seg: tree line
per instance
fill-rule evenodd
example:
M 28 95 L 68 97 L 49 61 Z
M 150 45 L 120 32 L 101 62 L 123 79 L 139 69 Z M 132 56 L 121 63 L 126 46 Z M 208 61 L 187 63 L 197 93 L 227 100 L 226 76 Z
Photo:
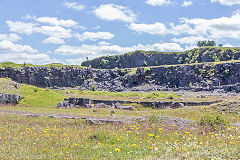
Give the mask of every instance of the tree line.
M 198 41 L 197 46 L 200 47 L 215 47 L 216 45 L 215 41 Z M 222 47 L 224 45 L 222 44 L 218 44 L 219 47 Z

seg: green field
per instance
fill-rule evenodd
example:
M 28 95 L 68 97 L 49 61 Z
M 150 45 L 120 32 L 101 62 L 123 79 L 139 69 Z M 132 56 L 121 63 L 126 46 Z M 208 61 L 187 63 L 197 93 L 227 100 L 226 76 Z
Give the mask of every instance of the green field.
M 0 79 L 0 88 L 1 92 L 18 94 L 24 97 L 17 106 L 0 106 L 0 159 L 240 159 L 240 133 L 239 129 L 240 117 L 240 108 L 234 108 L 234 110 L 222 111 L 221 107 L 225 103 L 231 106 L 229 102 L 238 101 L 240 96 L 228 97 L 221 103 L 208 106 L 188 106 L 181 108 L 164 110 L 156 109 L 151 107 L 147 108 L 137 105 L 131 104 L 135 107 L 133 111 L 100 108 L 97 108 L 95 113 L 92 109 L 83 108 L 75 109 L 57 109 L 55 105 L 66 97 L 86 97 L 96 99 L 118 99 L 137 100 L 137 99 L 149 101 L 156 100 L 171 100 L 176 101 L 180 99 L 186 101 L 198 99 L 195 97 L 185 97 L 175 93 L 153 92 L 149 93 L 139 92 L 132 92 L 120 93 L 96 91 L 78 91 L 73 89 L 61 90 L 54 90 L 46 88 L 40 88 L 28 85 L 22 84 L 20 88 L 15 88 L 15 83 L 9 79 Z M 66 119 L 60 117 L 62 116 L 73 116 L 85 118 L 100 118 L 118 120 L 127 120 L 125 124 L 110 124 L 97 125 L 86 123 L 85 119 Z M 60 118 L 53 118 L 49 115 L 59 115 Z M 30 114 L 38 114 L 38 117 L 27 116 Z M 205 99 L 219 99 L 219 96 Z M 113 110 L 116 112 L 111 114 Z

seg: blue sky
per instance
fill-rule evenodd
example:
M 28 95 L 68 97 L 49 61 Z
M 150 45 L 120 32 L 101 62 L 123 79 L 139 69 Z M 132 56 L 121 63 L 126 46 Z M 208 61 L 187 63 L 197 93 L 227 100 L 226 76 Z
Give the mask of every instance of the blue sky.
M 0 62 L 9 61 L 20 63 L 44 64 L 49 63 L 79 64 L 87 58 L 92 59 L 100 56 L 120 54 L 136 50 L 175 51 L 182 51 L 195 48 L 198 40 L 211 40 L 229 47 L 240 47 L 240 0 L 77 0 L 73 1 L 57 0 L 0 0 Z

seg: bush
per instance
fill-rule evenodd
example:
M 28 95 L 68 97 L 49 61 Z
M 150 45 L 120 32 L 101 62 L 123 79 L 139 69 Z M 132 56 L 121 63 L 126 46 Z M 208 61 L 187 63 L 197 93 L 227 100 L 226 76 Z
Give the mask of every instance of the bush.
M 93 84 L 91 87 L 92 92 L 93 91 L 96 91 L 96 86 Z
M 101 67 L 104 68 L 108 66 L 109 64 L 109 60 L 101 59 L 100 64 Z
M 210 116 L 206 115 L 202 117 L 201 116 L 200 125 L 201 126 L 206 127 L 210 127 L 210 130 L 213 131 L 217 131 L 222 129 L 223 127 L 228 125 L 227 119 L 226 121 L 222 116 L 217 115 L 219 116 Z

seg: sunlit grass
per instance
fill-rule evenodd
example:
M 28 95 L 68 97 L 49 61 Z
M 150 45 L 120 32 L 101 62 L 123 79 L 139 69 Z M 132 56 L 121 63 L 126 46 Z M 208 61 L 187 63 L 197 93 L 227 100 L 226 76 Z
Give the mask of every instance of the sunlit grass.
M 152 159 L 156 158 L 161 159 L 220 159 L 239 159 L 240 135 L 236 127 L 226 127 L 222 130 L 218 132 L 202 132 L 200 128 L 196 130 L 191 130 L 187 128 L 180 130 L 175 126 L 149 122 L 120 125 L 88 125 L 82 120 L 74 120 L 52 119 L 45 117 L 39 117 L 35 118 L 20 116 L 7 115 L 1 114 L 0 123 L 0 131 L 1 135 L 0 140 L 0 158 L 3 159 L 141 159 Z

